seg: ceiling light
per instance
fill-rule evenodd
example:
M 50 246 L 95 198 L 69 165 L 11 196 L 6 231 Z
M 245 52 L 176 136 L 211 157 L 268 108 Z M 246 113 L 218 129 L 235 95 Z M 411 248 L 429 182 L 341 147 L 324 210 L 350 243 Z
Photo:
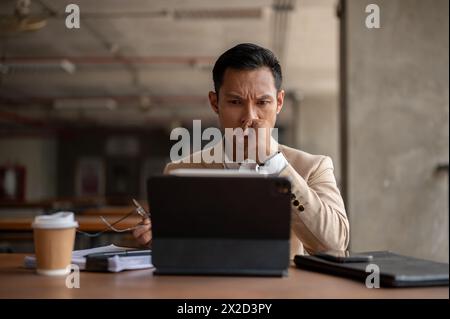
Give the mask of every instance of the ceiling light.
M 70 74 L 73 74 L 76 70 L 76 66 L 70 61 L 66 59 L 62 59 L 60 63 L 60 67 L 65 71 Z

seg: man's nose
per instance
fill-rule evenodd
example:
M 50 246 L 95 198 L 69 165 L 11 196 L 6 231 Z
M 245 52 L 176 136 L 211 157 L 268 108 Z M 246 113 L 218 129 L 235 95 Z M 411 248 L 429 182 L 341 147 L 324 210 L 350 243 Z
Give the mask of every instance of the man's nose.
M 241 124 L 245 124 L 247 122 L 252 120 L 257 119 L 257 115 L 256 111 L 254 107 L 251 103 L 248 103 L 248 104 L 244 106 L 244 112 L 241 120 Z

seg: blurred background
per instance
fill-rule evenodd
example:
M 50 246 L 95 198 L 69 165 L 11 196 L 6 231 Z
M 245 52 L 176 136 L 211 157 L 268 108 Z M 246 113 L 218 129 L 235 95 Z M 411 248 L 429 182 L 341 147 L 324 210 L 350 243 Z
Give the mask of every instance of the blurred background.
M 251 0 L 247 1 L 105 0 L 1 0 L 0 5 L 0 250 L 6 252 L 33 251 L 30 221 L 37 214 L 66 210 L 75 211 L 83 230 L 95 232 L 104 228 L 99 215 L 114 221 L 132 210 L 131 199 L 136 198 L 146 207 L 146 178 L 161 172 L 169 159 L 171 129 L 181 126 L 191 129 L 193 119 L 202 119 L 202 129 L 217 125 L 217 118 L 208 105 L 207 94 L 213 87 L 211 71 L 216 58 L 230 47 L 243 42 L 252 42 L 271 49 L 280 59 L 284 74 L 283 86 L 287 93 L 285 105 L 277 124 L 281 143 L 315 154 L 325 154 L 333 159 L 336 177 L 345 201 L 351 228 L 351 250 L 388 250 L 413 256 L 448 262 L 448 141 L 449 105 L 448 82 L 448 0 Z M 108 233 L 97 238 L 77 237 L 77 248 L 109 243 L 130 245 L 134 243 L 129 233 Z M 366 5 L 376 3 L 380 9 L 380 29 L 366 28 Z M 80 7 L 80 28 L 66 28 L 67 7 L 72 2 Z M 140 219 L 136 213 L 119 224 L 122 228 L 134 225 Z

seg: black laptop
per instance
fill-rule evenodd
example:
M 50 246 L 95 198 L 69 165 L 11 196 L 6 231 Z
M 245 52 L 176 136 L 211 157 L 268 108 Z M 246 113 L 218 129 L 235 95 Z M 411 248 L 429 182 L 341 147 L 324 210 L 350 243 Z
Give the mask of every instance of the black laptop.
M 152 261 L 155 267 L 155 274 L 206 275 L 244 275 L 281 276 L 286 274 L 289 265 L 290 235 L 290 184 L 287 179 L 279 177 L 263 177 L 250 174 L 246 176 L 224 175 L 220 173 L 200 176 L 178 176 L 168 175 L 151 177 L 148 181 L 148 196 L 151 209 L 153 238 L 152 251 Z

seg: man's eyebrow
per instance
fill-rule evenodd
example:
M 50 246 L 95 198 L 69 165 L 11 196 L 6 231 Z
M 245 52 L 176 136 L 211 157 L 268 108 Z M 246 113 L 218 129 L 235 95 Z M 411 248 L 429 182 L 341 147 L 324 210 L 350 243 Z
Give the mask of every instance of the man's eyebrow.
M 240 95 L 231 93 L 227 93 L 224 95 L 228 98 L 237 98 L 241 99 L 242 97 Z
M 264 99 L 270 99 L 274 98 L 270 95 L 263 95 L 259 97 L 257 98 L 261 100 Z
M 240 94 L 231 93 L 227 93 L 224 95 L 228 98 L 236 98 L 241 99 L 244 98 L 239 95 Z M 260 100 L 265 99 L 273 99 L 273 97 L 272 96 L 268 94 L 265 94 L 256 98 Z

